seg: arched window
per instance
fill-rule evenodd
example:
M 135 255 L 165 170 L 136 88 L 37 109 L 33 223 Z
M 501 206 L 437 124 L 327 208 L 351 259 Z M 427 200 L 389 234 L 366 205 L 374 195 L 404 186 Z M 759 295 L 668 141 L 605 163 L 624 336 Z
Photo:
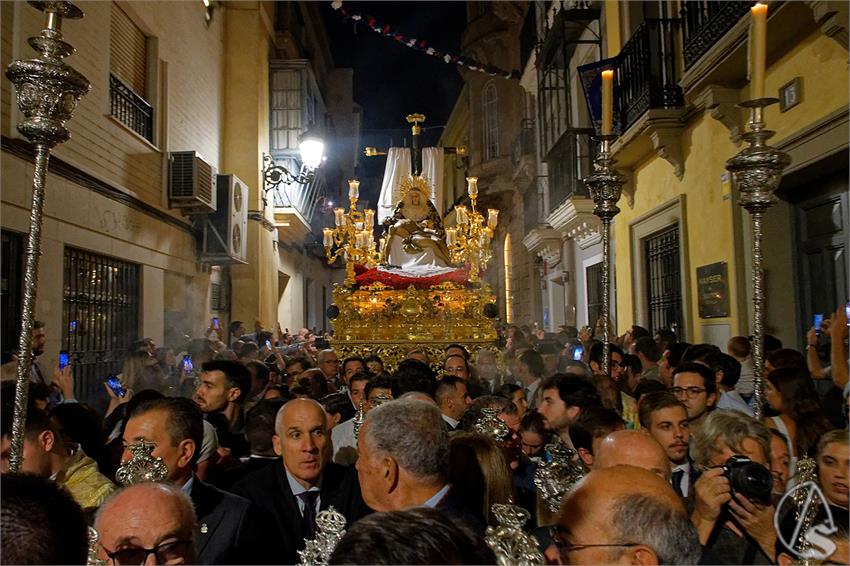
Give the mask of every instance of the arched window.
M 503 253 L 504 257 L 504 274 L 505 280 L 504 284 L 505 294 L 505 318 L 506 323 L 513 323 L 512 282 L 512 269 L 511 234 L 506 234 Z
M 483 133 L 483 146 L 484 150 L 483 157 L 485 161 L 496 158 L 500 155 L 499 148 L 498 119 L 498 106 L 497 91 L 494 83 L 491 79 L 485 86 L 482 92 L 482 111 Z

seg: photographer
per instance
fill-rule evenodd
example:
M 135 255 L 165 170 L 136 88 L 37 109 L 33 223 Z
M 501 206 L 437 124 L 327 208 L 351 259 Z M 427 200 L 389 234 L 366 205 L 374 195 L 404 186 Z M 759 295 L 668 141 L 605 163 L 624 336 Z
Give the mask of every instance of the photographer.
M 695 484 L 695 506 L 691 518 L 699 534 L 700 543 L 720 562 L 732 564 L 773 564 L 776 535 L 773 524 L 774 507 L 768 503 L 772 485 L 772 477 L 769 470 L 771 433 L 764 424 L 738 412 L 718 410 L 709 415 L 694 439 L 691 452 L 695 464 L 705 470 Z

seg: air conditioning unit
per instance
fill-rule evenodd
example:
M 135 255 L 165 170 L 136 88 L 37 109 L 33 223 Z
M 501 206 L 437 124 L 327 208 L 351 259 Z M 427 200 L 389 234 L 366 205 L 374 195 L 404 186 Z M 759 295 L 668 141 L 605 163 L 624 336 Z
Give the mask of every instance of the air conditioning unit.
M 179 208 L 188 214 L 207 214 L 216 211 L 216 171 L 214 167 L 205 161 L 194 151 L 169 152 L 169 206 L 173 208 Z
M 238 263 L 247 263 L 247 250 L 248 186 L 233 174 L 226 175 L 217 175 L 217 184 L 216 195 L 218 206 L 216 211 L 208 216 L 203 223 L 202 240 L 200 262 L 216 265 Z

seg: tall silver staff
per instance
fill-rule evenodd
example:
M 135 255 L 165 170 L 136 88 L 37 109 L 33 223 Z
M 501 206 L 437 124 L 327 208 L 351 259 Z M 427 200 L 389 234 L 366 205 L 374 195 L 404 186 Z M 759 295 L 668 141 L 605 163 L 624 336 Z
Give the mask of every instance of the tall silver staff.
M 604 374 L 610 376 L 609 328 L 610 322 L 610 251 L 611 221 L 620 211 L 617 204 L 622 194 L 622 190 L 625 180 L 613 167 L 614 160 L 610 155 L 610 143 L 617 137 L 611 134 L 600 136 L 600 149 L 594 161 L 594 172 L 584 180 L 595 206 L 593 212 L 602 221 L 603 263 L 601 277 L 603 300 L 602 304 L 603 334 L 603 345 L 602 370 Z
M 33 59 L 15 61 L 7 68 L 6 75 L 16 87 L 16 101 L 25 118 L 16 129 L 33 144 L 35 165 L 29 235 L 27 243 L 21 330 L 18 349 L 17 374 L 10 468 L 11 472 L 17 472 L 21 465 L 29 379 L 32 362 L 31 339 L 38 278 L 39 260 L 41 253 L 41 231 L 45 182 L 50 151 L 55 146 L 68 140 L 71 136 L 64 124 L 71 116 L 80 98 L 90 90 L 90 83 L 84 76 L 62 61 L 76 50 L 62 39 L 61 26 L 62 18 L 80 19 L 84 12 L 68 1 L 30 1 L 30 5 L 46 13 L 46 24 L 40 35 L 29 39 L 29 44 L 40 54 Z
M 765 213 L 777 200 L 774 193 L 781 179 L 782 172 L 790 162 L 790 157 L 785 153 L 766 144 L 775 132 L 765 129 L 764 108 L 780 101 L 774 98 L 760 98 L 743 102 L 739 106 L 749 110 L 748 131 L 741 136 L 749 145 L 727 161 L 726 166 L 740 192 L 740 205 L 750 213 L 752 236 L 753 316 L 753 336 L 752 355 L 754 371 L 754 416 L 759 420 L 762 416 L 764 401 L 763 334 L 764 304 L 762 254 L 762 221 Z

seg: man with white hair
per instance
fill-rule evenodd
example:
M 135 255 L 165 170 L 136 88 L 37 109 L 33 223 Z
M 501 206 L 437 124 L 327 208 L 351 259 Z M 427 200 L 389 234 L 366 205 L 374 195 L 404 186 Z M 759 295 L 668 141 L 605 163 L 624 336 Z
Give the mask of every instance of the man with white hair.
M 329 461 L 332 449 L 326 414 L 321 404 L 311 399 L 295 399 L 288 402 L 279 410 L 275 423 L 274 450 L 281 460 L 249 474 L 234 485 L 233 491 L 247 498 L 273 518 L 278 534 L 274 548 L 276 563 L 294 564 L 299 561 L 297 551 L 304 548 L 306 539 L 315 539 L 317 513 L 332 506 L 351 523 L 369 512 L 362 499 L 356 476 L 352 470 Z
M 484 528 L 451 492 L 449 480 L 450 447 L 440 411 L 434 404 L 415 399 L 404 399 L 385 403 L 369 412 L 358 438 L 359 458 L 356 466 L 361 489 L 366 504 L 376 511 L 396 511 L 418 506 L 431 507 L 443 512 L 449 519 L 478 531 Z
M 151 555 L 155 556 L 156 564 L 196 564 L 196 551 L 193 534 L 197 521 L 191 498 L 178 487 L 172 484 L 148 482 L 134 485 L 118 491 L 103 504 L 96 515 L 95 528 L 99 535 L 98 555 L 101 559 L 110 561 L 114 564 L 147 564 Z

